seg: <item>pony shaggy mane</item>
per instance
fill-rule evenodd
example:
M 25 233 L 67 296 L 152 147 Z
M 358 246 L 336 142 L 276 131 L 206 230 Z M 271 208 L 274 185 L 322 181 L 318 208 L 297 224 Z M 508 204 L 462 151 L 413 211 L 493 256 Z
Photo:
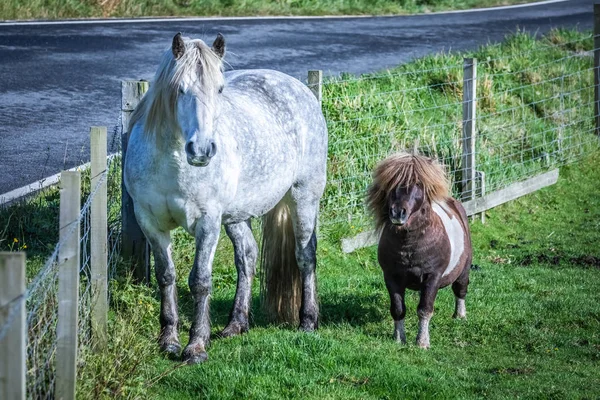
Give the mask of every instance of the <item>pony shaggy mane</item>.
M 224 84 L 224 79 L 222 71 L 222 59 L 210 49 L 202 40 L 185 38 L 185 51 L 179 59 L 175 59 L 171 47 L 166 50 L 150 87 L 132 114 L 129 124 L 128 131 L 130 132 L 135 124 L 141 121 L 144 125 L 144 133 L 154 135 L 167 135 L 180 129 L 176 121 L 177 102 L 180 84 L 187 74 L 196 74 L 199 84 L 203 101 L 208 103 L 214 100 L 218 91 Z
M 372 184 L 368 187 L 367 200 L 367 206 L 375 220 L 377 229 L 382 229 L 388 220 L 388 207 L 390 195 L 397 187 L 409 187 L 420 183 L 424 191 L 427 201 L 441 202 L 450 197 L 449 188 L 449 182 L 443 167 L 440 163 L 433 159 L 423 156 L 402 152 L 390 156 L 379 163 L 374 170 Z

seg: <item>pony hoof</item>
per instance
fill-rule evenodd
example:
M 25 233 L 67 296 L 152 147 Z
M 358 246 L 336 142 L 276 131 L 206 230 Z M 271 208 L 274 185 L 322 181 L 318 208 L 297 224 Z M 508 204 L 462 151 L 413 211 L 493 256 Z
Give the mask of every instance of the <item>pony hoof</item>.
M 428 343 L 417 343 L 417 346 L 422 349 L 425 349 L 426 350 L 430 348 L 430 344 Z
M 249 325 L 240 323 L 234 322 L 230 322 L 223 330 L 220 334 L 220 337 L 225 338 L 235 336 L 240 334 L 245 333 L 248 331 L 248 326 Z
M 460 314 L 454 313 L 452 317 L 455 319 L 466 319 L 466 313 L 464 314 Z
M 182 356 L 182 361 L 190 365 L 198 364 L 203 362 L 207 360 L 208 358 L 206 351 L 200 351 L 196 352 L 192 350 L 186 348 L 183 353 Z
M 393 338 L 398 344 L 406 345 L 407 343 L 406 337 L 400 336 L 399 334 L 395 334 L 394 333 Z

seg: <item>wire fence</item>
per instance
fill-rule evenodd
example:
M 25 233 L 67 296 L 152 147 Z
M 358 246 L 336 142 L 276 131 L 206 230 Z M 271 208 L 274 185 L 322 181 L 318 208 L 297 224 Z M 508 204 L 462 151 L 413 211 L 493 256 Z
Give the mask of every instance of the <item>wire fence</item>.
M 59 255 L 61 247 L 76 233 L 76 224 L 54 247 L 51 254 L 41 266 L 37 268 L 37 273 L 29 280 L 25 295 L 17 302 L 11 303 L 6 322 L 0 329 L 0 342 L 4 339 L 5 335 L 13 320 L 12 316 L 24 301 L 26 308 L 27 343 L 26 366 L 26 386 L 27 398 L 36 399 L 54 399 L 55 376 L 56 368 L 58 305 L 58 275 L 60 263 Z M 82 179 L 82 205 L 78 219 L 80 230 L 80 270 L 78 334 L 78 364 L 84 363 L 86 356 L 92 347 L 91 322 L 92 296 L 90 253 L 91 204 L 101 184 L 108 183 L 108 263 L 109 279 L 115 276 L 120 258 L 120 205 L 121 201 L 120 186 L 121 162 L 120 156 L 112 156 L 108 158 L 107 169 L 92 188 L 89 169 L 83 168 Z M 120 153 L 120 140 L 113 140 L 109 145 L 110 151 Z M 47 192 L 57 191 L 57 188 L 46 188 Z M 120 133 L 115 127 L 115 134 Z M 28 277 L 33 274 L 28 270 Z
M 421 153 L 438 159 L 445 165 L 453 186 L 453 195 L 461 200 L 469 197 L 466 192 L 465 157 L 472 155 L 464 146 L 463 122 L 469 118 L 465 113 L 464 85 L 472 82 L 463 77 L 465 68 L 461 57 L 448 55 L 443 58 L 434 56 L 387 73 L 356 77 L 347 74 L 327 80 L 323 86 L 323 108 L 330 134 L 328 182 L 322 204 L 321 226 L 345 224 L 358 231 L 371 225 L 364 205 L 364 199 L 375 164 L 394 152 L 417 149 Z M 505 44 L 487 47 L 471 55 L 477 59 L 475 84 L 476 92 L 475 138 L 474 169 L 484 172 L 486 193 L 504 189 L 511 184 L 574 161 L 597 148 L 598 139 L 594 133 L 594 76 L 592 35 L 582 35 L 572 40 L 565 40 L 560 31 L 554 31 L 541 40 L 525 34 L 517 34 Z M 529 41 L 529 46 L 517 46 Z M 474 182 L 479 188 L 482 182 Z

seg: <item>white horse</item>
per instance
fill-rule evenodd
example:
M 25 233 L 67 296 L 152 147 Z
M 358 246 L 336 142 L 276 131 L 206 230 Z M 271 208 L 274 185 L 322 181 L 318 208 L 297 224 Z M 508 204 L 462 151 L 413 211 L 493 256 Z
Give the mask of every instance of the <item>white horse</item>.
M 171 48 L 164 54 L 153 83 L 133 114 L 129 128 L 131 133 L 124 168 L 125 185 L 133 200 L 136 218 L 154 252 L 156 278 L 160 289 L 161 299 L 159 346 L 167 353 L 180 353 L 174 264 L 171 255 L 170 231 L 179 225 L 196 238 L 196 255 L 189 277 L 189 286 L 194 299 L 194 312 L 189 342 L 182 354 L 183 360 L 191 363 L 204 362 L 210 335 L 209 302 L 212 284 L 212 264 L 222 223 L 233 244 L 238 275 L 237 289 L 229 322 L 221 334 L 227 337 L 247 331 L 252 282 L 259 249 L 251 231 L 251 217 L 263 216 L 263 280 L 269 312 L 287 321 L 299 321 L 300 330 L 311 331 L 318 327 L 318 307 L 316 293 L 316 240 L 315 229 L 319 204 L 326 183 L 327 129 L 319 102 L 305 85 L 290 76 L 272 70 L 243 70 L 222 73 L 222 59 L 225 53 L 225 40 L 219 33 L 211 48 L 202 41 L 183 38 L 179 32 L 173 39 Z

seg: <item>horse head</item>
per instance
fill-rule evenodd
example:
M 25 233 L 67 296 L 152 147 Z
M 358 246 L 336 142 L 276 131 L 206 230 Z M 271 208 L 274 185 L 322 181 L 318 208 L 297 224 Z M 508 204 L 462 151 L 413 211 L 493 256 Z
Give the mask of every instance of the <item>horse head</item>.
M 224 78 L 222 72 L 222 59 L 225 53 L 225 40 L 219 33 L 212 46 L 208 47 L 202 40 L 184 40 L 179 32 L 173 39 L 171 51 L 175 62 L 171 82 L 176 94 L 175 118 L 185 141 L 185 151 L 188 163 L 193 166 L 206 167 L 217 152 L 214 130 L 215 120 L 219 112 L 219 98 L 224 88 Z

